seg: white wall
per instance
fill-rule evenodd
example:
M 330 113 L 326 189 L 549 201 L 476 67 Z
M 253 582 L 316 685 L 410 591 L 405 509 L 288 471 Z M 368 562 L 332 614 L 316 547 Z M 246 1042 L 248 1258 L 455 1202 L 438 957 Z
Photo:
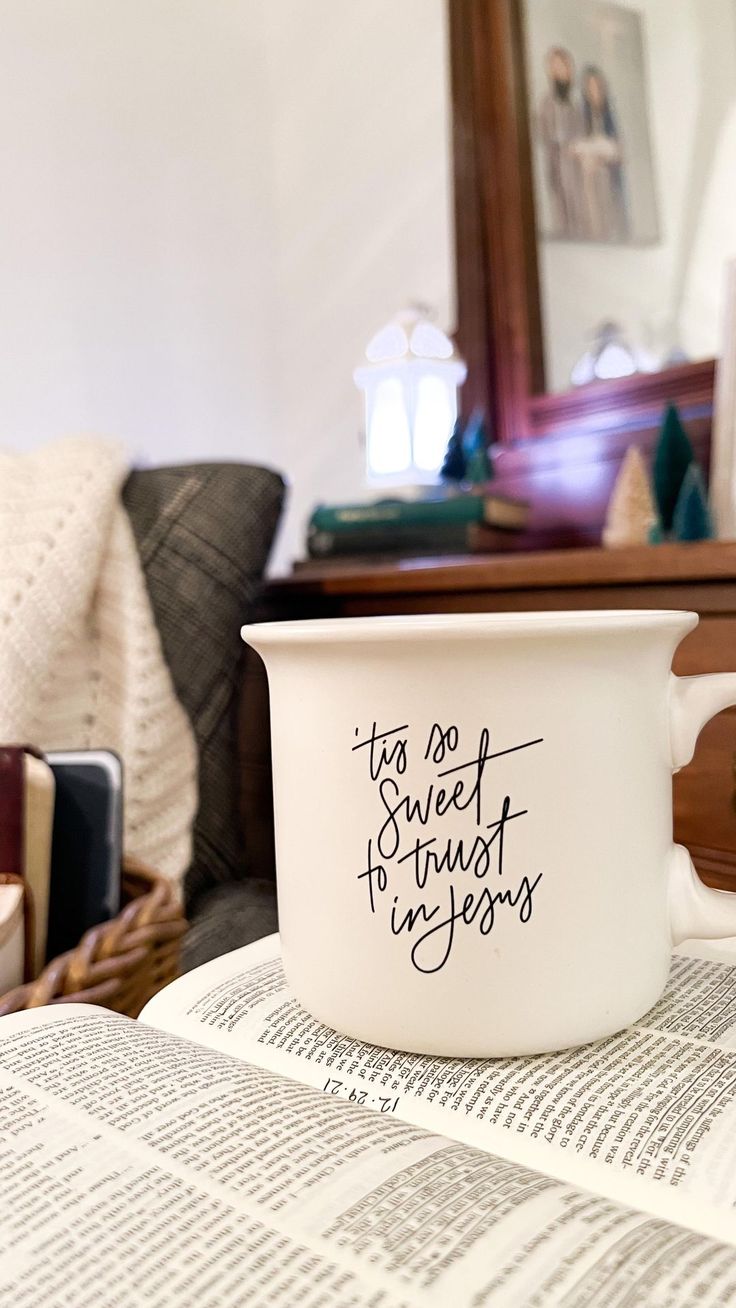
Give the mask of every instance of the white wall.
M 420 299 L 434 306 L 444 327 L 454 322 L 450 171 L 450 127 L 443 0 L 351 0 L 269 0 L 267 38 L 273 115 L 277 236 L 278 371 L 283 381 L 278 416 L 289 441 L 289 470 L 293 479 L 292 528 L 301 526 L 315 498 L 338 500 L 364 494 L 363 451 L 358 440 L 362 414 L 351 374 L 373 332 L 409 301 Z
M 3 218 L 0 245 L 0 434 L 7 443 L 27 444 L 83 427 L 117 435 L 151 458 L 185 458 L 210 452 L 237 455 L 252 431 L 272 426 L 274 399 L 269 335 L 274 253 L 268 143 L 264 130 L 265 85 L 260 48 L 248 30 L 244 6 L 172 0 L 3 0 L 0 4 L 0 174 L 3 180 Z
M 71 430 L 93 430 L 122 438 L 139 461 L 161 463 L 200 458 L 254 459 L 282 469 L 292 481 L 291 505 L 277 555 L 281 566 L 300 549 L 304 520 L 315 499 L 354 496 L 363 491 L 359 399 L 350 376 L 369 334 L 407 300 L 418 297 L 436 304 L 443 325 L 453 320 L 447 85 L 443 0 L 371 0 L 370 5 L 331 0 L 0 0 L 0 172 L 4 188 L 0 272 L 0 441 L 22 449 Z

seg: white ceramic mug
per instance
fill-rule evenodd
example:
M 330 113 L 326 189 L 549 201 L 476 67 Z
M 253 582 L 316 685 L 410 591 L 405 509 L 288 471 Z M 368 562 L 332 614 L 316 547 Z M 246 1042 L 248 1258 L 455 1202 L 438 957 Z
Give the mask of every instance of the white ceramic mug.
M 666 984 L 673 941 L 736 935 L 736 896 L 708 889 L 698 880 L 686 849 L 672 843 L 672 773 L 690 761 L 700 728 L 719 710 L 736 702 L 736 673 L 677 678 L 670 671 L 676 645 L 697 623 L 696 615 L 682 612 L 604 611 L 318 620 L 244 626 L 242 635 L 264 658 L 270 684 L 279 914 L 284 966 L 295 995 L 314 1016 L 352 1037 L 401 1049 L 447 1055 L 483 1056 L 537 1053 L 592 1041 L 634 1022 L 658 1000 Z

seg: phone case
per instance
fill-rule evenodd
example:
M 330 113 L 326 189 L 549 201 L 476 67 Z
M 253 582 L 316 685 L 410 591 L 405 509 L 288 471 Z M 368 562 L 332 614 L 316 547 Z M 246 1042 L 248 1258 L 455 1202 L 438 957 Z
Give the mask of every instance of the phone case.
M 108 750 L 49 751 L 47 759 L 56 780 L 56 799 L 51 852 L 50 925 L 46 957 L 54 956 L 76 946 L 85 931 L 113 917 L 119 909 L 122 849 L 122 765 L 117 755 Z

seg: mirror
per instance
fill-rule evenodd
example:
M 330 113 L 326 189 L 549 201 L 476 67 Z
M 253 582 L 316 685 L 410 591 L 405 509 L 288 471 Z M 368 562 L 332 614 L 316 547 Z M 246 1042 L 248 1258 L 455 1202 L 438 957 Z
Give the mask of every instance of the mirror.
M 594 381 L 650 373 L 717 355 L 725 265 L 736 253 L 736 0 L 523 0 L 523 51 L 535 210 L 545 392 L 562 392 Z

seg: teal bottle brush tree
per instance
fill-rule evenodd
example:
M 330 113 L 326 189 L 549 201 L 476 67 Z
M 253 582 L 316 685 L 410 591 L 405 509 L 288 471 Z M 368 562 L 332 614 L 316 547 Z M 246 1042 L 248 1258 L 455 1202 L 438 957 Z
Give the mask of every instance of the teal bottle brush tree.
M 667 536 L 672 530 L 675 509 L 686 473 L 694 458 L 692 446 L 675 407 L 671 405 L 666 410 L 654 454 L 653 471 L 654 493 L 663 533 Z
M 708 505 L 707 494 L 701 470 L 696 462 L 692 462 L 687 469 L 678 497 L 673 516 L 673 535 L 676 540 L 685 542 L 708 539 L 713 536 L 712 520 Z
M 474 411 L 465 423 L 461 417 L 456 422 L 449 440 L 443 464 L 439 474 L 444 483 L 469 486 L 482 486 L 493 478 L 494 474 L 493 464 L 488 451 L 488 438 L 482 415 L 479 411 Z
M 654 494 L 659 513 L 660 522 L 651 530 L 650 539 L 654 544 L 666 539 L 687 542 L 709 539 L 713 536 L 713 526 L 703 474 L 694 457 L 692 446 L 675 407 L 670 405 L 665 414 L 654 455 L 653 472 Z

